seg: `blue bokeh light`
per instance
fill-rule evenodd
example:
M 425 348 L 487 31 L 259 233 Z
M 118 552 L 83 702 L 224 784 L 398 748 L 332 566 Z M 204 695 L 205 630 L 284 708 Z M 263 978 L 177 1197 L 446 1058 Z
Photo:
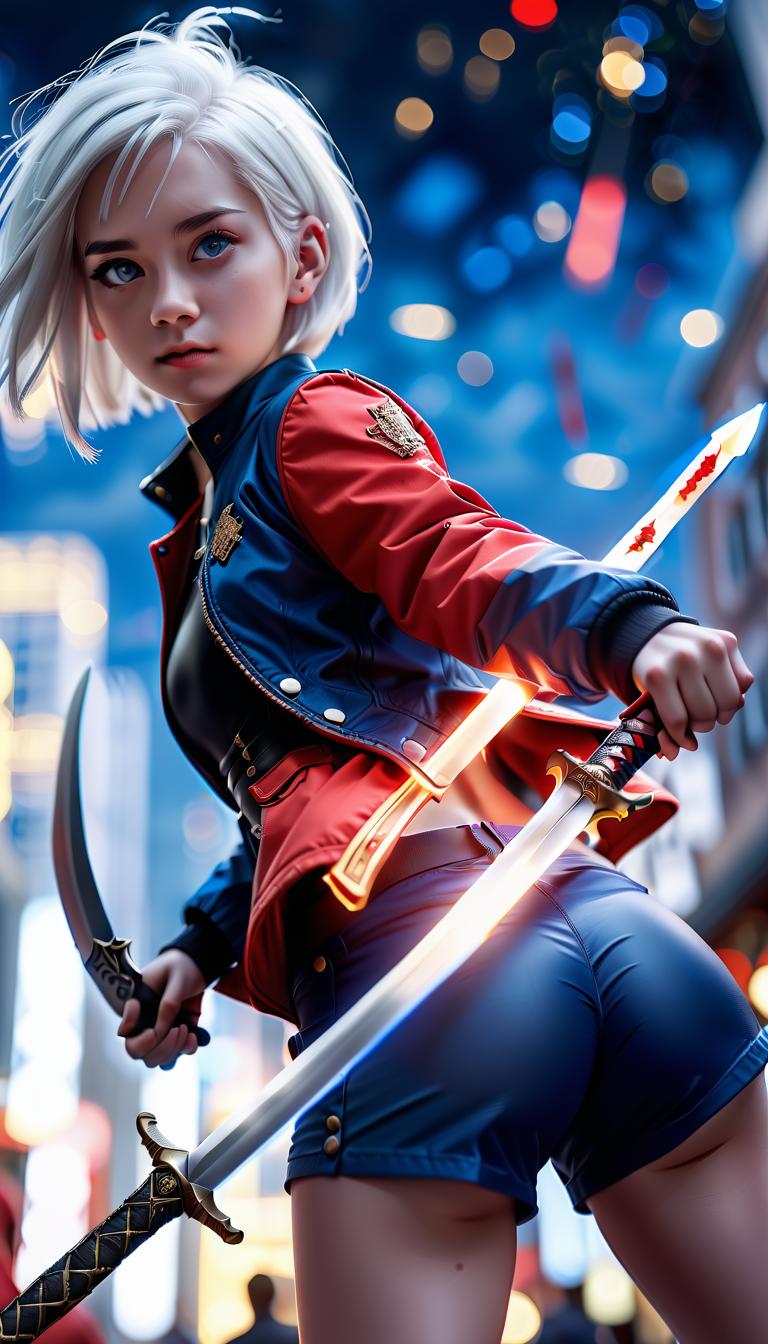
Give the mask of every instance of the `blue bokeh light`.
M 652 111 L 661 106 L 666 96 L 668 81 L 665 67 L 659 58 L 650 57 L 641 64 L 646 77 L 642 85 L 631 95 L 630 102 L 633 108 L 641 112 Z
M 416 232 L 429 237 L 437 237 L 446 233 L 477 203 L 483 192 L 482 180 L 478 172 L 466 161 L 453 154 L 442 154 L 433 157 L 420 164 L 403 185 L 396 199 L 395 210 L 400 219 Z
M 568 108 L 556 113 L 552 124 L 553 130 L 560 139 L 575 145 L 582 145 L 589 137 L 591 129 L 591 122 L 580 110 Z
M 493 227 L 493 234 L 496 239 L 512 256 L 520 258 L 527 255 L 531 250 L 535 241 L 535 235 L 529 222 L 520 215 L 511 214 L 498 219 Z
M 508 254 L 500 248 L 492 246 L 484 246 L 471 253 L 464 259 L 462 268 L 465 278 L 472 287 L 483 292 L 490 292 L 501 287 L 510 277 L 512 270 L 512 264 Z

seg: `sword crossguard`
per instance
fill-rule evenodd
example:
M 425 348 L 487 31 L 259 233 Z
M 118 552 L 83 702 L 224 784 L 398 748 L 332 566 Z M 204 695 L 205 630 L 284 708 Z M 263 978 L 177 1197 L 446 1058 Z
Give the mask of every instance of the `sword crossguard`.
M 179 1182 L 184 1213 L 215 1232 L 228 1244 L 240 1244 L 244 1238 L 244 1233 L 233 1226 L 228 1216 L 221 1211 L 216 1204 L 211 1190 L 188 1180 L 186 1166 L 189 1155 L 187 1151 L 176 1147 L 158 1130 L 156 1117 L 148 1112 L 141 1112 L 137 1118 L 136 1124 L 143 1145 L 149 1153 L 154 1168 L 167 1168 Z
M 633 795 L 615 787 L 612 772 L 594 761 L 594 755 L 587 761 L 580 760 L 564 750 L 557 750 L 548 758 L 547 773 L 554 775 L 558 789 L 566 780 L 594 803 L 595 809 L 586 830 L 594 840 L 599 839 L 598 822 L 610 818 L 622 820 L 631 813 L 649 805 L 653 800 L 653 793 Z

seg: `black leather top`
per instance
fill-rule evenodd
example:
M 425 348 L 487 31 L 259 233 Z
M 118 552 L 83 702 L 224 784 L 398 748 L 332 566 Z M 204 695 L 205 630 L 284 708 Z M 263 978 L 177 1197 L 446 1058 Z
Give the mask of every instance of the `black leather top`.
M 186 736 L 201 747 L 220 767 L 237 733 L 256 708 L 259 694 L 215 639 L 205 623 L 200 592 L 196 580 L 191 587 L 186 606 L 169 655 L 166 674 L 167 695 L 174 715 Z

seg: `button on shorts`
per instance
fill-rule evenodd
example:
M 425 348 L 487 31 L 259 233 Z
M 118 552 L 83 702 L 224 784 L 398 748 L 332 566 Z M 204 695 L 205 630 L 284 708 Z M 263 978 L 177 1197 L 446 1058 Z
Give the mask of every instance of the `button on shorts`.
M 583 853 L 569 851 L 530 889 L 473 955 L 320 1101 L 299 1116 L 289 1153 L 286 1188 L 297 1178 L 318 1175 L 433 1178 L 467 1181 L 513 1196 L 519 1224 L 536 1214 L 536 1174 L 550 1157 L 577 1211 L 586 1213 L 588 1197 L 678 1146 L 759 1074 L 768 1062 L 768 1030 L 761 1030 L 748 1001 L 718 957 L 691 928 L 624 874 Z M 478 843 L 478 855 L 412 875 L 383 889 L 337 933 L 292 969 L 292 989 L 300 1030 L 290 1043 L 294 1056 L 312 1042 L 421 939 L 491 862 Z M 492 830 L 506 843 L 519 827 L 494 826 Z

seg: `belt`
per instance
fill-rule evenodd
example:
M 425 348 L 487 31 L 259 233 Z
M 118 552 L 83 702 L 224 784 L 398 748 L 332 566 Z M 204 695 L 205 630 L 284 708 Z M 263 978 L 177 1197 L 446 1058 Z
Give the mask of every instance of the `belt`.
M 504 846 L 500 837 L 484 823 L 426 831 L 401 837 L 393 853 L 383 866 L 373 886 L 371 900 L 388 887 L 421 873 L 464 859 L 478 858 L 482 853 L 494 859 Z M 314 876 L 310 893 L 298 890 L 294 901 L 290 902 L 286 922 L 286 929 L 290 960 L 294 963 L 313 953 L 324 943 L 354 923 L 358 913 L 347 910 L 324 884 L 320 883 Z

